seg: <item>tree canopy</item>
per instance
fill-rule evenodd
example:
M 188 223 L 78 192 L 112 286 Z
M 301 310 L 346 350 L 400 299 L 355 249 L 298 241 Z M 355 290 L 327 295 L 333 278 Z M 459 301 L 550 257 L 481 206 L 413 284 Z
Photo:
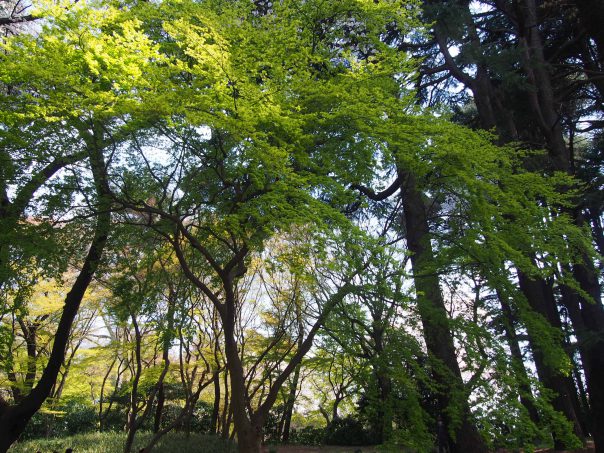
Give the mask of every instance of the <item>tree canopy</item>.
M 2 10 L 0 50 L 0 452 L 26 437 L 125 428 L 124 452 L 137 448 L 142 431 L 152 431 L 141 451 L 151 451 L 170 431 L 205 432 L 235 439 L 240 452 L 259 452 L 263 442 L 378 444 L 394 450 L 472 452 L 551 445 L 557 450 L 581 446 L 591 435 L 597 452 L 604 447 L 603 309 L 601 296 L 602 240 L 601 172 L 602 52 L 598 32 L 580 1 L 565 6 L 578 14 L 572 19 L 556 18 L 551 5 L 523 2 L 305 1 L 174 0 L 157 2 L 43 0 Z

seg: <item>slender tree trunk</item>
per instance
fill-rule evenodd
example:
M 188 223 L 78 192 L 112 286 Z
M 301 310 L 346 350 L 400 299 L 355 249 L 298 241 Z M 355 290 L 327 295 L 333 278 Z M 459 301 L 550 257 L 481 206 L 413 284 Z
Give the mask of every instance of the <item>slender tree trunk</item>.
M 109 190 L 105 172 L 105 166 L 102 154 L 99 148 L 91 148 L 91 165 L 99 200 L 96 228 L 92 242 L 81 270 L 69 293 L 65 296 L 65 302 L 59 322 L 48 362 L 39 381 L 32 391 L 17 404 L 11 406 L 0 401 L 0 452 L 6 452 L 22 433 L 30 419 L 40 408 L 52 390 L 63 362 L 71 328 L 78 311 L 80 304 L 98 266 L 106 243 L 111 224 Z
M 104 426 L 104 421 L 105 419 L 103 410 L 104 396 L 105 387 L 110 374 L 114 366 L 118 359 L 119 358 L 115 357 L 110 366 L 108 370 L 105 374 L 103 378 L 100 390 L 98 419 L 99 421 L 99 431 L 103 432 Z M 119 372 L 119 368 L 119 367 L 122 364 L 118 365 L 118 374 Z
M 509 347 L 513 362 L 513 366 L 518 384 L 519 395 L 521 404 L 525 407 L 532 422 L 537 425 L 539 422 L 539 415 L 534 403 L 534 399 L 533 395 L 524 363 L 515 328 L 514 329 L 515 319 L 512 310 L 504 295 L 498 294 L 504 318 L 504 329 L 507 343 Z
M 135 373 L 132 385 L 132 389 L 130 397 L 130 409 L 128 417 L 127 432 L 127 436 L 124 447 L 124 453 L 130 453 L 138 426 L 137 425 L 138 403 L 138 385 L 142 371 L 141 345 L 142 339 L 136 316 L 131 312 L 131 317 L 135 334 L 135 346 L 134 359 L 136 364 Z
M 228 381 L 229 372 L 227 367 L 224 372 L 224 394 L 225 392 L 224 400 L 224 404 L 222 413 L 221 418 L 221 435 L 223 439 L 227 439 L 229 435 L 230 423 L 230 395 Z
M 220 386 L 220 371 L 214 371 L 212 380 L 214 389 L 214 399 L 210 425 L 210 432 L 216 434 L 218 431 L 218 422 L 220 410 L 221 389 Z
M 283 443 L 287 443 L 289 441 L 291 422 L 299 381 L 301 365 L 298 365 L 294 373 L 287 401 L 286 402 L 283 418 L 282 441 Z
M 161 426 L 162 414 L 165 401 L 164 384 L 162 382 L 158 390 L 156 408 L 154 416 L 154 422 L 153 433 L 159 433 Z
M 174 316 L 176 300 L 178 296 L 171 282 L 169 284 L 169 291 L 168 306 L 166 316 L 166 330 L 163 334 L 162 351 L 162 359 L 165 370 L 170 366 L 169 351 L 172 344 L 172 340 L 174 336 Z M 165 392 L 163 378 L 159 385 L 157 396 L 157 404 L 154 416 L 154 433 L 159 433 L 161 426 L 162 414 L 165 401 Z

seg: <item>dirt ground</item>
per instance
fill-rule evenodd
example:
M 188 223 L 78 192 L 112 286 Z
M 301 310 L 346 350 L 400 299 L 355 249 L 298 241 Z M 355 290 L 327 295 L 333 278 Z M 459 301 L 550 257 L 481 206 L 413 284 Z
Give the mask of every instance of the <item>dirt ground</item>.
M 329 446 L 315 447 L 309 446 L 287 445 L 278 445 L 276 446 L 263 446 L 263 452 L 267 453 L 273 452 L 278 453 L 354 453 L 359 450 L 363 453 L 374 453 L 378 451 L 373 447 L 354 447 L 346 446 L 348 447 Z
M 593 441 L 587 441 L 587 443 L 586 447 L 581 449 L 570 450 L 566 453 L 592 453 L 595 452 L 595 447 Z M 551 453 L 554 451 L 551 449 L 538 449 L 534 451 L 536 452 L 534 453 Z M 564 453 L 566 452 L 556 452 L 559 453 Z
M 272 446 L 264 446 L 263 453 L 269 453 L 273 452 L 278 453 L 353 453 L 360 451 L 363 453 L 376 453 L 379 451 L 374 447 L 351 447 L 325 446 L 319 447 L 291 445 L 280 445 Z M 593 442 L 589 442 L 585 448 L 564 452 L 555 452 L 558 453 L 592 453 L 595 451 Z M 539 449 L 534 453 L 551 453 L 554 451 L 550 449 Z M 493 453 L 511 453 L 506 450 L 498 450 Z

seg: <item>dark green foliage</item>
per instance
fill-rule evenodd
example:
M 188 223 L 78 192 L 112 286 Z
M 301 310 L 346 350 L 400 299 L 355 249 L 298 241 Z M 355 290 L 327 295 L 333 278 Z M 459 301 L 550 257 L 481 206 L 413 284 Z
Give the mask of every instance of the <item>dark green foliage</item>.
M 280 442 L 280 438 L 281 434 L 280 429 L 280 424 L 283 414 L 285 407 L 283 404 L 277 404 L 270 410 L 265 422 L 263 429 L 264 438 L 266 442 Z
M 366 445 L 371 445 L 373 440 L 368 432 L 360 421 L 352 417 L 347 417 L 345 418 L 339 418 L 333 421 L 326 427 L 323 443 L 327 445 L 357 446 Z
M 97 429 L 98 415 L 94 407 L 77 401 L 70 401 L 64 406 L 62 406 L 51 412 L 43 411 L 36 413 L 28 425 L 23 435 L 23 439 L 33 439 L 47 437 L 62 437 L 77 434 L 94 432 Z
M 292 429 L 290 433 L 290 442 L 295 444 L 310 445 L 320 445 L 323 441 L 325 437 L 326 431 L 324 428 L 320 428 L 311 426 L 308 426 L 301 429 Z
M 66 433 L 70 435 L 82 433 L 93 432 L 97 427 L 97 414 L 95 407 L 75 402 L 70 404 L 65 409 L 66 412 L 63 421 Z

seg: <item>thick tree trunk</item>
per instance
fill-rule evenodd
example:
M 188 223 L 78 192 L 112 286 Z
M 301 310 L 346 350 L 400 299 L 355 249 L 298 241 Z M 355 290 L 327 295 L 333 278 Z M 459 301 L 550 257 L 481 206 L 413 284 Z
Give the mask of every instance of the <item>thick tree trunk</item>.
M 377 437 L 376 442 L 380 444 L 387 442 L 392 438 L 392 429 L 393 415 L 391 398 L 392 386 L 392 381 L 386 370 L 378 369 L 376 374 L 379 396 L 378 407 L 376 419 Z
M 248 414 L 249 404 L 245 382 L 245 375 L 237 347 L 235 331 L 235 310 L 236 304 L 231 281 L 225 281 L 225 302 L 224 309 L 221 314 L 224 332 L 225 350 L 230 379 L 231 395 L 230 405 L 232 410 L 235 431 L 237 436 L 238 452 L 243 453 L 261 453 L 262 423 L 253 423 Z
M 536 340 L 539 334 L 533 330 L 529 322 L 527 328 L 536 368 L 540 379 L 544 386 L 552 391 L 555 395 L 552 401 L 552 405 L 555 410 L 561 412 L 573 425 L 573 432 L 580 439 L 584 441 L 584 437 L 571 394 L 572 389 L 569 385 L 568 378 L 562 375 L 559 370 L 552 369 L 548 364 L 541 346 Z M 555 304 L 551 297 L 545 281 L 541 279 L 533 279 L 518 270 L 519 285 L 531 308 L 540 315 L 554 328 L 561 329 L 561 325 Z M 554 435 L 555 450 L 564 450 L 566 445 Z M 558 345 L 562 350 L 562 345 Z
M 430 234 L 425 205 L 413 175 L 405 173 L 404 178 L 406 182 L 402 196 L 406 233 L 407 245 L 412 254 L 411 259 L 419 312 L 423 326 L 424 335 L 429 355 L 443 366 L 433 366 L 434 377 L 441 390 L 438 395 L 438 405 L 444 420 L 445 427 L 450 437 L 450 452 L 487 452 L 485 444 L 472 420 L 451 332 L 437 274 L 434 267 L 435 259 L 430 239 Z M 449 411 L 455 410 L 456 414 L 452 417 Z

